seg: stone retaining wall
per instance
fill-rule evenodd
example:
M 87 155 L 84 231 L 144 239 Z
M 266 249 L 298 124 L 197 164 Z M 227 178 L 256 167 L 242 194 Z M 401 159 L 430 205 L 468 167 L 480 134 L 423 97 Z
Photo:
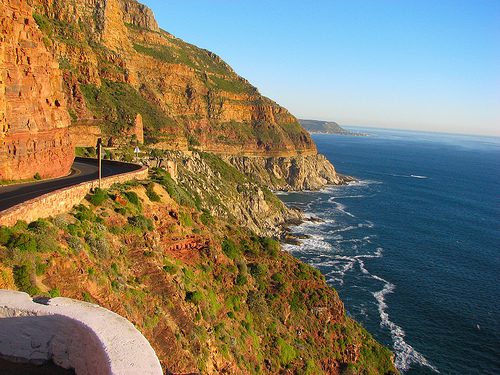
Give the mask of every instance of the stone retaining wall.
M 34 302 L 27 293 L 0 289 L 0 356 L 10 361 L 40 364 L 50 360 L 62 368 L 73 368 L 78 375 L 83 374 L 99 375 L 103 374 L 128 375 L 163 375 L 160 363 L 152 347 L 140 332 L 126 319 L 97 305 L 62 297 L 42 300 L 43 304 Z
M 51 192 L 27 201 L 0 212 L 0 225 L 12 226 L 19 220 L 23 220 L 29 223 L 40 218 L 52 216 L 67 212 L 75 205 L 85 198 L 91 189 L 98 186 L 98 180 L 93 180 Z M 113 164 L 130 168 L 130 172 L 102 178 L 101 183 L 101 188 L 108 188 L 115 183 L 122 183 L 134 179 L 146 179 L 148 175 L 148 167 L 130 163 L 102 160 L 102 164 Z M 97 162 L 97 159 L 83 158 L 75 158 L 75 160 Z

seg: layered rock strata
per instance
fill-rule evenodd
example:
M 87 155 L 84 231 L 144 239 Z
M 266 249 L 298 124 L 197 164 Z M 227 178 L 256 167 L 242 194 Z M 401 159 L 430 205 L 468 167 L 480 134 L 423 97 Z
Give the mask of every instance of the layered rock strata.
M 32 16 L 32 8 L 23 1 L 11 0 L 3 0 L 0 5 L 0 179 L 6 180 L 31 178 L 37 173 L 42 177 L 60 176 L 68 173 L 74 157 L 74 151 L 67 127 L 70 121 L 62 88 L 62 76 L 56 56 L 47 47 L 49 41 L 40 31 Z
M 115 138 L 121 135 L 129 140 L 138 114 L 142 116 L 146 141 L 162 148 L 187 150 L 191 146 L 204 151 L 230 154 L 279 156 L 316 154 L 316 148 L 310 136 L 287 110 L 260 94 L 257 89 L 237 74 L 215 54 L 184 42 L 159 28 L 150 9 L 132 0 L 109 0 L 105 2 L 90 0 L 71 0 L 60 2 L 33 0 L 32 4 L 41 21 L 47 37 L 54 46 L 63 64 L 66 91 L 70 108 L 77 121 L 87 118 L 101 119 L 104 131 Z

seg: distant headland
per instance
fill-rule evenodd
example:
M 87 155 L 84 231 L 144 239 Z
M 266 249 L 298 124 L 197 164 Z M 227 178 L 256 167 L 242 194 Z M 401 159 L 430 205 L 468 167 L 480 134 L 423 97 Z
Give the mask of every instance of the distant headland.
M 356 132 L 351 132 L 344 129 L 335 122 L 328 122 L 315 120 L 311 120 L 299 119 L 300 124 L 302 125 L 304 129 L 310 133 L 330 134 L 334 134 L 356 136 L 371 136 L 367 134 Z

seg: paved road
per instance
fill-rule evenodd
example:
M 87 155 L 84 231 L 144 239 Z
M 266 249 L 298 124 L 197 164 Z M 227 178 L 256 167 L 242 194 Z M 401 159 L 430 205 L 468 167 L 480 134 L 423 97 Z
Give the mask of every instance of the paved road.
M 25 201 L 47 193 L 51 191 L 59 189 L 87 181 L 93 180 L 98 178 L 98 168 L 97 163 L 79 162 L 73 162 L 71 174 L 69 176 L 43 181 L 39 181 L 22 184 L 17 184 L 0 187 L 0 211 L 4 210 Z M 105 177 L 131 171 L 127 168 L 113 165 L 102 164 L 102 177 Z

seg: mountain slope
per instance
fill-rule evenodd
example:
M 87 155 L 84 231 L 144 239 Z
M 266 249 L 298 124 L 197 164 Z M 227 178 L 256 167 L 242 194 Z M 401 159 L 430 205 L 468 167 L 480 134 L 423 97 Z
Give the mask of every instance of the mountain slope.
M 285 109 L 260 94 L 257 89 L 237 74 L 215 54 L 182 41 L 159 28 L 150 9 L 133 0 L 109 0 L 104 2 L 68 0 L 64 2 L 44 0 L 33 0 L 34 16 L 47 41 L 57 53 L 64 77 L 69 106 L 74 126 L 83 123 L 85 119 L 96 119 L 106 136 L 130 138 L 138 113 L 142 117 L 146 140 L 160 148 L 187 149 L 191 146 L 206 151 L 230 154 L 278 156 L 308 155 L 317 153 L 314 142 L 296 119 Z

